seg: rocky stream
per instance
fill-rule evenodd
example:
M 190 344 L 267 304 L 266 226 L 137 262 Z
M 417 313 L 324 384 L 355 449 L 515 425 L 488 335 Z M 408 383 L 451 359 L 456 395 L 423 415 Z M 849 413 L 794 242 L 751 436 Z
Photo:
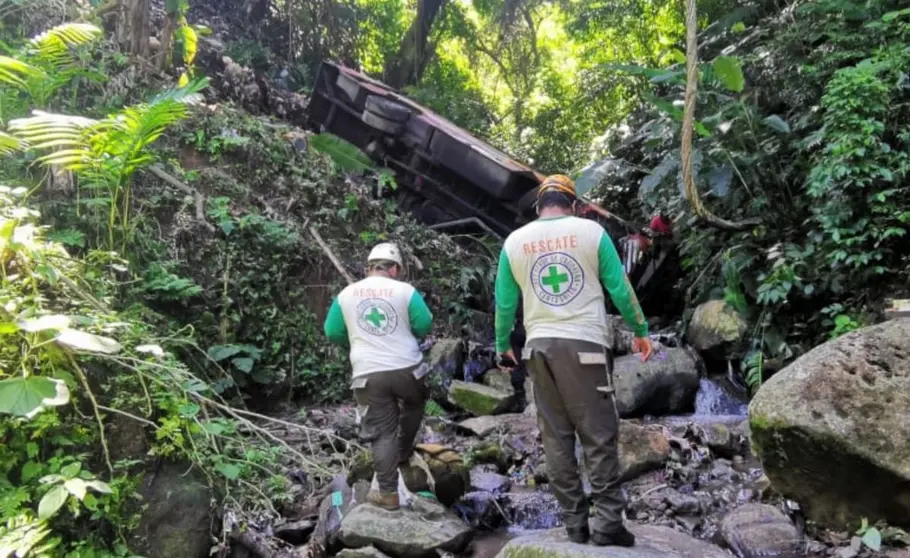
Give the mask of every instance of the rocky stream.
M 628 354 L 630 338 L 618 324 L 614 340 L 616 397 L 621 416 L 619 443 L 623 488 L 628 504 L 626 519 L 639 541 L 633 549 L 569 544 L 561 527 L 558 504 L 548 489 L 547 467 L 536 422 L 531 382 L 526 383 L 530 404 L 516 409 L 508 374 L 493 368 L 484 345 L 453 338 L 431 340 L 428 345 L 433 403 L 429 405 L 414 459 L 400 471 L 413 499 L 399 511 L 387 512 L 364 502 L 372 476 L 369 452 L 361 452 L 347 471 L 340 471 L 332 486 L 291 508 L 286 524 L 268 527 L 267 534 L 288 543 L 288 554 L 250 551 L 250 545 L 236 545 L 232 556 L 322 556 L 414 558 L 440 556 L 487 558 L 609 557 L 630 558 L 739 556 L 744 558 L 814 556 L 907 558 L 907 551 L 896 547 L 872 551 L 852 529 L 832 530 L 817 526 L 799 504 L 778 494 L 751 448 L 747 397 L 733 375 L 707 375 L 700 353 L 704 348 L 681 343 L 673 336 L 654 335 L 661 343 L 653 360 L 643 364 L 638 355 Z M 340 438 L 354 440 L 358 434 L 354 407 L 310 410 L 304 420 L 312 426 L 332 431 Z M 579 443 L 577 453 L 584 478 L 583 457 Z

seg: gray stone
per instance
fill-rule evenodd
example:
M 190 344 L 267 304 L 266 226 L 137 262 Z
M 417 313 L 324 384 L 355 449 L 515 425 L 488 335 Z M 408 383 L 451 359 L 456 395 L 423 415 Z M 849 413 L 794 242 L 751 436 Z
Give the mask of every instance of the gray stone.
M 426 377 L 432 399 L 442 402 L 446 401 L 447 394 L 451 383 L 456 378 L 463 377 L 463 371 L 465 355 L 465 350 L 463 340 L 456 338 L 443 338 L 436 341 L 428 352 L 426 361 L 430 367 Z
M 477 383 L 454 380 L 450 384 L 448 396 L 449 402 L 476 416 L 491 415 L 499 413 L 505 410 L 511 402 L 513 395 L 509 393 Z
M 352 548 L 360 548 L 372 545 L 383 552 L 399 558 L 418 558 L 437 550 L 457 553 L 464 549 L 470 541 L 472 534 L 472 529 L 453 513 L 437 502 L 425 498 L 417 497 L 414 501 L 414 509 L 385 510 L 367 503 L 356 506 L 345 516 L 341 523 L 341 540 L 345 546 Z
M 484 385 L 510 394 L 514 392 L 514 390 L 511 384 L 511 377 L 510 373 L 497 369 L 492 369 L 485 372 L 481 380 Z
M 165 462 L 156 472 L 145 477 L 139 492 L 149 506 L 142 515 L 137 533 L 143 540 L 137 542 L 136 549 L 149 558 L 173 558 L 177 556 L 189 558 L 208 558 L 211 545 L 210 532 L 212 523 L 211 500 L 213 495 L 202 477 L 194 472 L 186 474 L 188 467 L 186 463 Z
M 747 503 L 729 512 L 721 522 L 721 534 L 725 541 L 739 558 L 757 558 L 765 556 L 789 556 L 802 554 L 805 550 L 806 545 L 797 529 L 786 515 L 777 508 L 766 504 Z
M 507 492 L 511 486 L 511 479 L 503 475 L 485 470 L 481 467 L 476 467 L 470 471 L 470 486 L 471 490 L 495 493 L 500 493 Z
M 568 541 L 564 529 L 556 529 L 525 535 L 511 540 L 495 558 L 728 558 L 727 554 L 719 548 L 667 527 L 627 523 L 627 527 L 636 535 L 636 546 L 628 548 L 611 546 L 603 547 L 575 544 Z
M 482 438 L 500 429 L 508 429 L 510 421 L 514 419 L 512 415 L 505 414 L 493 416 L 480 416 L 467 419 L 457 425 L 469 431 L 475 435 Z
M 616 391 L 616 405 L 621 416 L 626 417 L 640 416 L 645 414 L 662 415 L 684 412 L 694 407 L 695 398 L 699 387 L 699 360 L 695 353 L 685 348 L 668 348 L 660 351 L 643 363 L 639 354 L 631 354 L 614 359 L 614 384 Z
M 308 520 L 300 520 L 286 523 L 275 528 L 274 530 L 275 536 L 293 545 L 301 545 L 306 543 L 316 526 L 316 522 Z
M 798 501 L 810 520 L 835 530 L 852 529 L 865 517 L 905 526 L 910 516 L 910 423 L 907 412 L 910 407 L 910 318 L 900 318 L 857 330 L 814 348 L 774 375 L 762 385 L 749 407 L 750 431 L 752 446 L 775 490 L 786 497 Z M 855 490 L 858 478 L 863 489 Z
M 366 547 L 355 549 L 342 549 L 336 556 L 339 558 L 389 558 L 388 556 L 372 546 Z

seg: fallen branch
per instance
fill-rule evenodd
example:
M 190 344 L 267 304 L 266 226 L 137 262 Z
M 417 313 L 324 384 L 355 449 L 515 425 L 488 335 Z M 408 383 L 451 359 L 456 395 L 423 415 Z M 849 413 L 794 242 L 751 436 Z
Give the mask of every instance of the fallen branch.
M 214 232 L 215 227 L 206 220 L 204 208 L 204 196 L 197 190 L 168 173 L 158 165 L 153 165 L 147 168 L 153 174 L 162 180 L 175 187 L 195 197 L 195 207 L 196 219 L 204 225 L 209 231 Z
M 356 283 L 355 279 L 351 276 L 343 266 L 340 261 L 331 249 L 325 242 L 319 234 L 314 225 L 310 225 L 308 229 L 311 234 L 327 256 L 332 262 L 336 268 L 344 277 L 349 284 Z

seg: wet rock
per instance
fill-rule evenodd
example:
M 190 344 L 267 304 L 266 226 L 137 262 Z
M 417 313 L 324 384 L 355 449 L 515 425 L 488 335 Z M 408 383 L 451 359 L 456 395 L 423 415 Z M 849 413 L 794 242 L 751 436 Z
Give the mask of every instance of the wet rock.
M 145 556 L 152 558 L 173 558 L 177 556 L 189 558 L 205 558 L 209 555 L 211 522 L 211 500 L 213 495 L 203 478 L 193 472 L 186 474 L 189 468 L 186 463 L 165 462 L 158 470 L 146 476 L 139 491 L 148 506 L 142 515 L 137 533 L 143 540 L 137 542 L 137 549 Z
M 910 516 L 910 425 L 906 411 L 910 406 L 910 350 L 906 347 L 910 332 L 910 318 L 901 318 L 857 330 L 812 349 L 764 383 L 749 407 L 752 446 L 774 488 L 783 495 L 799 502 L 810 519 L 832 529 L 844 529 L 857 525 L 862 517 L 878 518 L 897 525 L 905 524 Z M 861 479 L 862 490 L 854 489 L 857 479 Z
M 721 536 L 739 558 L 758 558 L 764 556 L 786 556 L 799 555 L 805 550 L 805 545 L 797 529 L 786 515 L 776 507 L 764 504 L 749 503 L 741 506 L 729 512 L 721 522 Z
M 439 502 L 446 506 L 450 506 L 460 498 L 467 491 L 469 483 L 469 473 L 460 454 L 452 449 L 437 444 L 418 444 L 415 448 L 430 470 L 434 480 L 434 492 Z
M 508 493 L 504 499 L 511 526 L 530 530 L 543 529 L 548 529 L 561 526 L 561 508 L 553 495 L 545 491 L 529 491 Z
M 690 321 L 686 335 L 689 342 L 699 351 L 706 351 L 730 343 L 734 343 L 741 339 L 746 330 L 748 325 L 731 306 L 722 300 L 712 300 L 699 305 L 696 309 Z
M 746 420 L 731 425 L 718 422 L 703 425 L 705 440 L 709 448 L 716 456 L 728 458 L 732 458 L 744 450 L 746 443 Z
M 438 550 L 450 552 L 459 552 L 465 548 L 470 541 L 472 534 L 471 528 L 453 513 L 437 502 L 419 497 L 414 500 L 414 510 L 408 510 L 403 508 L 396 511 L 388 511 L 369 504 L 362 504 L 355 507 L 345 516 L 341 523 L 341 540 L 346 547 L 360 548 L 372 545 L 383 552 L 401 558 L 418 558 Z
M 699 499 L 693 496 L 680 493 L 676 491 L 672 491 L 665 496 L 665 500 L 669 508 L 677 515 L 689 515 L 696 514 L 700 511 L 701 505 Z
M 504 411 L 512 401 L 512 394 L 477 383 L 454 380 L 450 383 L 448 396 L 450 403 L 476 416 L 491 415 Z
M 511 481 L 509 477 L 487 470 L 483 467 L 476 467 L 470 471 L 470 490 L 494 493 L 500 493 L 507 492 L 511 486 Z
M 511 377 L 510 373 L 497 369 L 491 369 L 484 373 L 481 381 L 485 385 L 503 392 L 512 394 L 514 390 L 511 384 Z
M 465 351 L 464 344 L 461 339 L 453 338 L 444 338 L 436 341 L 429 351 L 427 357 L 428 368 L 427 381 L 432 399 L 442 403 L 447 401 L 447 396 L 451 382 L 463 376 L 463 372 Z
M 316 526 L 316 522 L 308 520 L 300 520 L 287 523 L 283 525 L 276 527 L 274 531 L 275 536 L 293 545 L 301 545 L 306 543 Z
M 388 556 L 372 546 L 355 549 L 344 549 L 336 555 L 339 558 L 389 558 Z
M 599 547 L 592 545 L 579 545 L 569 542 L 563 529 L 556 529 L 525 535 L 511 540 L 496 557 L 499 558 L 725 558 L 727 554 L 719 548 L 667 527 L 628 523 L 627 527 L 636 535 L 636 546 L 630 548 L 612 547 Z
M 648 471 L 662 467 L 670 454 L 670 446 L 668 438 L 661 427 L 654 425 L 643 426 L 624 420 L 620 420 L 618 447 L 620 456 L 621 479 L 627 480 Z
M 459 502 L 453 507 L 463 519 L 469 522 L 473 527 L 492 530 L 497 528 L 504 524 L 503 509 L 497 501 L 497 496 L 489 492 L 476 491 L 465 494 Z
M 640 416 L 645 414 L 662 415 L 685 412 L 693 408 L 699 385 L 699 362 L 696 355 L 688 349 L 678 348 L 662 349 L 646 362 L 642 362 L 640 355 L 633 354 L 619 357 L 614 360 L 614 383 L 616 390 L 616 402 L 619 413 L 624 417 Z
M 500 429 L 508 429 L 510 421 L 515 417 L 505 414 L 503 415 L 474 417 L 460 422 L 458 426 L 467 430 L 477 436 L 482 438 Z

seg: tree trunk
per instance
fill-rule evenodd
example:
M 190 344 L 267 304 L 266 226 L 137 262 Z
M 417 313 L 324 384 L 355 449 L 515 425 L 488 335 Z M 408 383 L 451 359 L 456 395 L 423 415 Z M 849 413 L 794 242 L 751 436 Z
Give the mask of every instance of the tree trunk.
M 149 53 L 150 23 L 150 0 L 121 0 L 119 18 L 118 16 L 116 38 L 118 43 L 128 50 L 131 55 L 143 57 L 147 57 Z
M 414 85 L 418 83 L 426 67 L 429 57 L 428 41 L 432 26 L 446 0 L 418 0 L 418 13 L 401 42 L 397 56 L 388 61 L 384 73 L 384 81 L 393 88 L 399 89 L 407 85 Z

